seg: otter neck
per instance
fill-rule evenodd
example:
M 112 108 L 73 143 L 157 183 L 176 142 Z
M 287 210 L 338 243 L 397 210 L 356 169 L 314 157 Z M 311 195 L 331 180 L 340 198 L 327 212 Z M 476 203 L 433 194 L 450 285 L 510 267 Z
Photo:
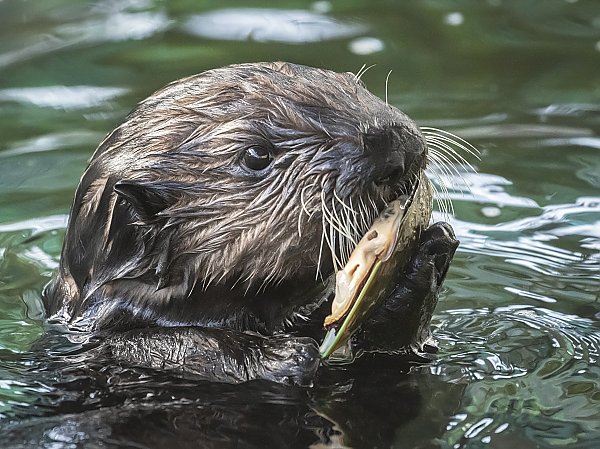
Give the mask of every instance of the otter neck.
M 95 319 L 97 332 L 152 325 L 171 326 L 192 326 L 223 327 L 269 335 L 284 331 L 298 319 L 309 315 L 329 298 L 333 292 L 333 283 L 331 277 L 325 280 L 314 280 L 314 273 L 310 280 L 303 278 L 283 281 L 279 284 L 250 294 L 241 286 L 233 287 L 225 285 L 195 286 L 188 298 L 173 299 L 160 303 L 153 301 L 140 301 L 129 295 L 125 295 L 121 298 L 113 298 L 111 306 L 106 303 L 106 296 L 104 292 L 98 292 L 98 300 L 88 301 L 88 306 L 83 313 L 84 320 Z M 116 282 L 125 284 L 130 281 L 124 279 Z M 122 285 L 123 291 L 127 291 L 126 285 Z

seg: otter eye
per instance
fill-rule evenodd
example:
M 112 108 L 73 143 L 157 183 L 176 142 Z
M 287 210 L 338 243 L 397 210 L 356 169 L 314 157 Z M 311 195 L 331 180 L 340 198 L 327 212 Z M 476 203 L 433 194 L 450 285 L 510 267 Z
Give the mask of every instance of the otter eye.
M 258 146 L 251 146 L 246 149 L 242 158 L 243 164 L 248 168 L 255 171 L 259 171 L 264 169 L 268 167 L 272 161 L 273 157 L 270 151 L 264 147 Z

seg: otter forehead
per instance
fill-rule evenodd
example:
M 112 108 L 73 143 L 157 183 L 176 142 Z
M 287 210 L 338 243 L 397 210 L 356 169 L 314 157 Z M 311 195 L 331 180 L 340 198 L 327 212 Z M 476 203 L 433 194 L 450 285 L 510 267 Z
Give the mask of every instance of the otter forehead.
M 256 63 L 234 65 L 219 69 L 210 70 L 171 84 L 157 92 L 142 103 L 136 112 L 143 115 L 164 114 L 164 118 L 188 113 L 209 114 L 213 120 L 241 117 L 249 119 L 284 119 L 289 126 L 294 126 L 294 111 L 300 111 L 305 115 L 321 117 L 324 126 L 344 123 L 363 132 L 374 126 L 387 126 L 395 124 L 412 124 L 411 120 L 395 107 L 388 105 L 367 90 L 356 76 L 350 73 L 341 73 L 287 63 Z
M 388 105 L 368 91 L 354 74 L 336 72 L 287 63 L 270 63 L 240 64 L 212 70 L 171 83 L 142 102 L 129 116 L 125 123 L 115 130 L 100 147 L 94 158 L 100 158 L 110 170 L 119 172 L 146 166 L 147 160 L 155 154 L 194 148 L 197 156 L 210 156 L 206 151 L 212 151 L 222 156 L 230 156 L 232 162 L 240 148 L 251 143 L 254 137 L 264 138 L 284 152 L 299 147 L 307 148 L 316 143 L 333 145 L 341 140 L 356 147 L 360 146 L 365 135 L 381 134 L 382 130 L 397 126 L 424 143 L 419 131 L 413 121 L 395 107 Z M 212 145 L 202 145 L 210 141 Z

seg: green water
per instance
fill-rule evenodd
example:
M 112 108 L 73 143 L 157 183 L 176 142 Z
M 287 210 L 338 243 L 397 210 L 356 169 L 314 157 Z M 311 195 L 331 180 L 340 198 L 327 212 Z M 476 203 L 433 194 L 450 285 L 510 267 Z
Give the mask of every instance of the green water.
M 361 1 L 273 3 L 136 0 L 83 2 L 71 0 L 26 1 L 0 0 L 0 431 L 6 447 L 283 447 L 600 448 L 600 4 L 596 1 L 457 1 L 383 2 Z M 373 369 L 368 373 L 334 373 L 310 393 L 268 385 L 204 387 L 126 372 L 119 384 L 92 388 L 85 382 L 62 377 L 29 352 L 44 330 L 40 291 L 57 265 L 69 207 L 78 179 L 97 144 L 137 102 L 171 80 L 232 62 L 285 60 L 344 72 L 375 64 L 363 77 L 368 88 L 383 98 L 389 70 L 388 99 L 423 126 L 440 127 L 466 138 L 482 152 L 481 161 L 472 160 L 478 172 L 451 179 L 455 214 L 450 220 L 461 242 L 432 324 L 441 348 L 435 362 L 410 369 Z M 86 393 L 71 400 L 73 390 Z M 89 376 L 103 377 L 101 368 Z

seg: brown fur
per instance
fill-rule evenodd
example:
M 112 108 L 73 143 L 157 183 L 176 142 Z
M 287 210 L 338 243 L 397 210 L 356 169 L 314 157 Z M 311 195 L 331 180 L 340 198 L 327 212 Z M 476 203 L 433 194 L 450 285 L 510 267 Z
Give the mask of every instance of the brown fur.
M 173 82 L 144 101 L 98 147 L 76 193 L 64 245 L 59 272 L 45 292 L 49 312 L 88 327 L 104 327 L 116 323 L 125 312 L 131 318 L 161 323 L 162 318 L 171 324 L 230 323 L 220 315 L 237 315 L 243 296 L 257 296 L 293 279 L 306 290 L 322 282 L 314 277 L 318 265 L 324 278 L 333 270 L 331 256 L 322 252 L 322 200 L 334 203 L 334 194 L 347 203 L 369 200 L 379 205 L 403 189 L 425 162 L 425 143 L 416 126 L 401 112 L 369 93 L 354 75 L 282 63 L 232 65 Z M 241 155 L 251 144 L 271 147 L 275 158 L 268 172 L 252 173 L 239 164 Z M 196 311 L 220 300 L 222 305 L 212 314 Z M 246 314 L 235 327 L 252 329 Z M 267 320 L 275 312 L 262 310 L 261 322 Z M 231 303 L 213 296 L 235 296 Z

